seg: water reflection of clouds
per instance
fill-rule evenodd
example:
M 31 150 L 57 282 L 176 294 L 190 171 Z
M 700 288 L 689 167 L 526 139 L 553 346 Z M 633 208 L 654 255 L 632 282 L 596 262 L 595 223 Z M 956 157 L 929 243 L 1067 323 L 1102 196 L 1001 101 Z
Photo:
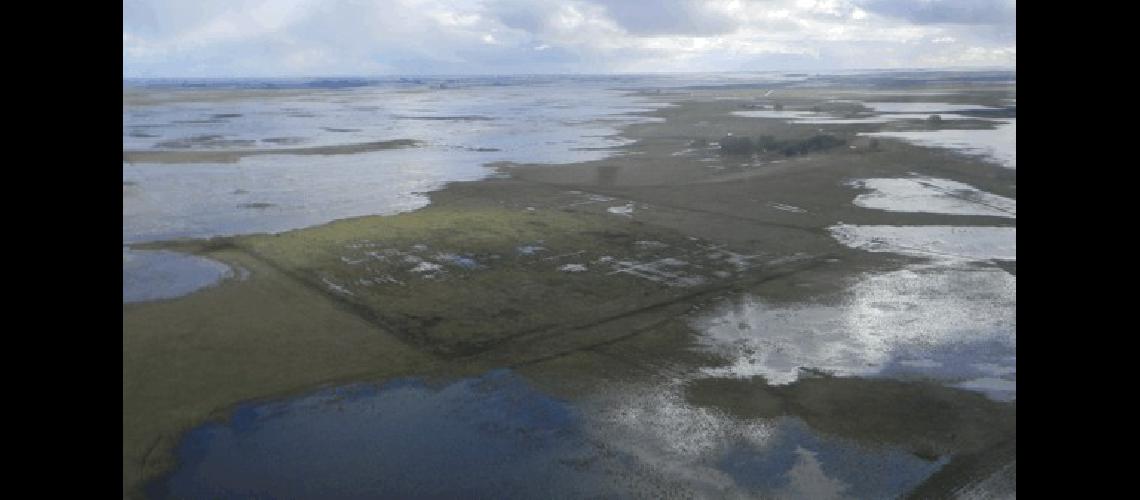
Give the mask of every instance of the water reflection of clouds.
M 852 187 L 869 191 L 857 196 L 853 203 L 857 206 L 874 209 L 899 212 L 918 212 L 959 215 L 977 215 L 1016 218 L 1016 200 L 985 192 L 967 184 L 939 178 L 915 176 L 908 178 L 877 178 L 856 180 L 851 183 Z
M 823 436 L 814 432 L 804 422 L 794 418 L 781 418 L 774 421 L 774 431 L 766 449 L 761 450 L 742 445 L 732 446 L 718 461 L 719 467 L 730 475 L 742 489 L 768 497 L 793 499 L 892 498 L 909 491 L 943 466 L 947 460 L 928 461 L 899 449 L 860 446 L 847 440 Z
M 904 493 L 938 470 L 945 461 L 929 461 L 897 448 L 863 446 L 846 439 L 818 434 L 796 417 L 744 419 L 731 416 L 721 411 L 689 404 L 681 395 L 679 379 L 651 387 L 634 384 L 618 384 L 591 396 L 582 405 L 588 425 L 582 427 L 593 440 L 606 443 L 610 450 L 635 458 L 637 462 L 661 475 L 679 480 L 695 493 L 716 497 L 735 494 L 782 498 L 828 498 L 827 494 L 866 498 L 886 498 Z
M 906 131 L 888 131 L 860 133 L 865 136 L 894 138 L 901 139 L 919 146 L 943 148 L 958 151 L 968 155 L 978 156 L 1004 167 L 1012 169 L 1016 169 L 1016 118 L 994 120 L 997 125 L 992 129 L 953 129 Z
M 658 108 L 663 104 L 600 85 L 570 86 L 563 84 L 532 88 L 527 92 L 492 86 L 416 92 L 383 87 L 279 98 L 225 99 L 212 102 L 177 102 L 139 107 L 124 106 L 124 149 L 148 149 L 164 143 L 191 148 L 280 149 L 361 143 L 406 138 L 424 141 L 423 147 L 354 154 L 319 156 L 271 155 L 246 157 L 235 163 L 147 164 L 123 165 L 124 184 L 131 183 L 131 190 L 124 189 L 124 242 L 282 231 L 354 216 L 395 213 L 417 209 L 427 204 L 426 192 L 438 189 L 446 182 L 480 179 L 492 173 L 483 165 L 501 161 L 555 164 L 596 160 L 614 153 L 613 149 L 630 141 L 617 135 L 618 127 L 651 119 L 634 113 Z
M 816 434 L 800 418 L 740 419 L 715 410 L 685 403 L 676 380 L 652 387 L 631 383 L 613 384 L 573 406 L 535 390 L 526 380 L 504 369 L 473 378 L 435 384 L 409 379 L 328 389 L 286 400 L 242 405 L 227 421 L 207 424 L 190 431 L 178 448 L 179 466 L 148 489 L 152 497 L 218 498 L 259 496 L 376 498 L 417 496 L 531 498 L 553 491 L 572 497 L 640 496 L 657 488 L 697 497 L 753 496 L 799 497 L 838 494 L 863 498 L 893 497 L 907 491 L 944 465 L 892 447 L 867 447 L 850 440 Z
M 1004 270 L 984 264 L 991 260 L 1016 260 L 1016 228 L 965 226 L 861 226 L 840 224 L 830 228 L 831 235 L 844 245 L 865 251 L 894 253 L 926 258 L 928 263 L 890 272 L 864 275 L 838 293 L 806 304 L 775 305 L 748 294 L 695 320 L 704 348 L 723 355 L 729 364 L 705 369 L 708 375 L 738 377 L 762 376 L 772 384 L 795 383 L 803 369 L 817 369 L 840 376 L 911 378 L 933 378 L 1001 400 L 1012 400 L 1016 393 L 1016 277 Z M 981 191 L 969 185 L 943 179 L 918 177 L 899 179 L 862 179 L 852 185 L 872 191 L 857 196 L 854 204 L 881 210 L 1016 217 L 1016 201 Z
M 952 226 L 882 226 L 841 224 L 829 228 L 831 235 L 844 245 L 864 251 L 893 253 L 927 258 L 949 263 L 994 260 L 1016 260 L 1016 227 Z
M 799 379 L 801 368 L 819 369 L 841 376 L 893 376 L 904 373 L 964 382 L 985 372 L 962 360 L 967 359 L 994 364 L 1013 373 L 1015 337 L 1015 278 L 1001 269 L 927 266 L 867 276 L 831 300 L 803 305 L 772 305 L 749 295 L 726 305 L 696 321 L 706 348 L 728 357 L 729 365 L 705 369 L 709 375 L 739 377 L 764 376 L 771 384 L 787 384 Z M 985 349 L 972 349 L 968 346 L 985 346 L 993 356 L 970 358 Z

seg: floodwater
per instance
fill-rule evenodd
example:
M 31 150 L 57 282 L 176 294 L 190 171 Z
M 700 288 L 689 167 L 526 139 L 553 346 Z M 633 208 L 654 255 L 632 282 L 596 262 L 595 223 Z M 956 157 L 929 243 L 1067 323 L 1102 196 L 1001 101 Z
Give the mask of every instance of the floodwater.
M 533 498 L 551 490 L 586 496 L 599 493 L 598 479 L 574 466 L 573 461 L 585 461 L 598 453 L 583 440 L 576 413 L 563 402 L 542 395 L 508 372 L 495 372 L 480 378 L 463 380 L 438 388 L 416 380 L 400 380 L 380 386 L 362 385 L 327 390 L 292 400 L 241 407 L 226 423 L 206 425 L 187 434 L 179 450 L 180 466 L 169 478 L 152 488 L 151 496 L 169 498 L 506 498 Z
M 424 193 L 441 188 L 445 182 L 481 179 L 493 172 L 483 165 L 501 161 L 558 164 L 603 158 L 628 141 L 616 135 L 619 126 L 653 119 L 635 114 L 664 105 L 600 85 L 546 84 L 529 87 L 485 85 L 442 89 L 409 89 L 386 86 L 268 97 L 259 94 L 244 98 L 240 91 L 232 90 L 221 99 L 212 92 L 195 101 L 194 90 L 175 90 L 178 101 L 124 105 L 123 151 L 233 151 L 281 152 L 242 157 L 236 162 L 124 163 L 124 243 L 280 231 L 311 226 L 347 217 L 412 211 L 427 204 Z M 419 146 L 352 154 L 292 155 L 289 149 L 364 144 L 403 139 L 421 141 Z
M 872 137 L 885 137 L 902 139 L 920 146 L 951 149 L 965 154 L 978 156 L 1001 166 L 1012 169 L 1016 169 L 1016 119 L 993 120 L 998 124 L 992 129 L 952 129 L 913 131 L 891 131 L 871 132 L 859 134 Z
M 403 379 L 378 386 L 365 384 L 328 389 L 289 400 L 242 406 L 225 422 L 208 424 L 187 433 L 178 449 L 180 467 L 148 488 L 154 498 L 539 498 L 556 492 L 560 498 L 621 497 L 674 493 L 703 496 L 780 496 L 797 498 L 892 497 L 909 490 L 944 465 L 944 460 L 929 460 L 889 447 L 867 447 L 846 440 L 818 435 L 796 418 L 784 417 L 748 422 L 684 403 L 675 392 L 641 389 L 642 396 L 612 392 L 624 402 L 597 401 L 576 407 L 540 392 L 523 378 L 504 369 L 473 378 L 434 384 L 416 379 Z
M 1016 218 L 1016 200 L 985 192 L 967 184 L 949 180 L 929 177 L 916 176 L 908 178 L 883 178 L 855 180 L 850 184 L 854 187 L 870 191 L 855 198 L 854 204 L 861 207 L 898 212 L 918 212 L 957 215 L 977 215 Z
M 902 113 L 907 114 L 918 113 L 926 115 L 933 114 L 942 114 L 967 111 L 1000 109 L 989 106 L 985 106 L 970 104 L 957 104 L 938 102 L 862 102 L 863 106 L 870 108 L 875 112 L 880 113 Z
M 821 111 L 787 110 L 761 110 L 733 111 L 732 115 L 757 118 L 771 118 L 784 119 L 796 124 L 879 124 L 902 120 L 923 120 L 935 113 L 945 120 L 969 120 L 978 118 L 958 113 L 969 111 L 995 110 L 1000 109 L 988 106 L 931 102 L 868 102 L 843 100 L 834 102 L 845 102 L 861 105 L 875 114 L 861 117 L 845 118 L 834 117 L 830 113 Z
M 636 114 L 666 105 L 613 87 L 613 82 L 573 82 L 554 79 L 499 85 L 498 81 L 475 80 L 469 84 L 436 89 L 391 83 L 336 90 L 272 92 L 230 87 L 124 86 L 123 151 L 182 153 L 255 153 L 228 162 L 205 156 L 187 162 L 167 163 L 152 158 L 123 163 L 123 244 L 165 240 L 286 231 L 362 215 L 387 215 L 415 210 L 428 204 L 426 193 L 442 188 L 447 182 L 479 180 L 494 173 L 486 164 L 503 161 L 557 164 L 602 159 L 629 141 L 616 135 L 620 126 L 654 119 Z M 136 301 L 177 296 L 218 280 L 217 272 L 197 259 L 166 252 L 161 260 L 151 257 L 147 265 L 124 265 L 124 301 Z M 421 141 L 412 147 L 336 154 L 336 147 L 406 139 Z M 292 152 L 324 146 L 329 154 L 296 154 Z
M 750 295 L 726 303 L 694 322 L 702 336 L 702 346 L 731 360 L 727 366 L 706 369 L 709 375 L 745 378 L 760 375 L 773 384 L 789 384 L 799 379 L 805 369 L 819 370 L 839 376 L 939 379 L 950 385 L 967 384 L 991 378 L 1004 380 L 1004 387 L 977 387 L 998 400 L 1012 399 L 1015 389 L 1016 278 L 999 268 L 975 268 L 964 265 L 927 265 L 863 277 L 840 293 L 804 304 L 772 304 Z
M 225 279 L 235 277 L 235 272 L 227 265 L 205 258 L 167 251 L 148 251 L 134 250 L 123 247 L 123 302 L 126 303 L 176 298 L 215 284 Z
M 956 104 L 933 102 L 865 102 L 853 101 L 871 109 L 875 114 L 861 117 L 837 117 L 825 112 L 798 110 L 761 110 L 733 111 L 733 115 L 757 118 L 782 119 L 794 124 L 842 125 L 861 124 L 883 124 L 905 120 L 924 120 L 935 113 L 943 120 L 982 120 L 993 125 L 989 128 L 955 129 L 892 130 L 858 133 L 863 136 L 901 139 L 920 146 L 950 149 L 964 154 L 977 156 L 1007 168 L 1016 169 L 1016 118 L 987 118 L 962 114 L 963 112 L 1001 110 L 994 107 L 969 104 Z
M 694 320 L 694 327 L 702 332 L 700 346 L 729 360 L 727 365 L 704 370 L 711 376 L 742 378 L 763 377 L 769 384 L 786 385 L 815 370 L 837 376 L 937 380 L 949 386 L 980 392 L 997 401 L 1013 401 L 1016 397 L 1016 276 L 989 264 L 995 260 L 1016 261 L 1016 228 L 1006 227 L 962 226 L 860 226 L 840 224 L 830 228 L 833 237 L 845 245 L 865 251 L 894 253 L 926 258 L 927 262 L 895 271 L 862 275 L 840 292 L 797 304 L 772 304 L 750 294 L 728 302 Z M 909 178 L 858 179 L 849 185 L 871 192 L 858 195 L 852 203 L 866 208 L 899 212 L 920 212 L 956 215 L 987 215 L 1016 218 L 1016 201 L 985 192 L 963 183 L 916 175 Z
M 1016 260 L 1016 228 L 1009 227 L 957 226 L 877 226 L 837 225 L 830 228 L 832 235 L 842 243 L 848 246 L 871 252 L 886 252 L 951 261 L 993 260 Z
M 767 118 L 784 119 L 794 124 L 883 124 L 903 120 L 926 120 L 931 114 L 905 113 L 898 113 L 863 116 L 865 117 L 843 118 L 834 117 L 830 113 L 824 112 L 789 110 L 751 110 L 749 111 L 733 111 L 732 115 L 755 118 Z M 939 114 L 943 120 L 974 120 L 978 118 L 957 114 Z
M 796 301 L 771 301 L 761 288 L 721 298 L 686 317 L 694 336 L 674 349 L 711 354 L 721 361 L 684 367 L 653 358 L 640 377 L 596 373 L 572 364 L 555 370 L 541 363 L 520 370 L 494 370 L 472 378 L 429 380 L 416 378 L 328 387 L 295 397 L 241 404 L 222 421 L 207 422 L 180 436 L 174 468 L 146 487 L 150 498 L 541 498 L 556 492 L 558 497 L 898 498 L 941 470 L 954 457 L 946 448 L 919 452 L 905 440 L 836 432 L 812 420 L 844 416 L 829 410 L 826 393 L 809 392 L 826 409 L 805 412 L 791 390 L 813 380 L 872 384 L 906 381 L 1009 410 L 1016 400 L 1016 275 L 998 264 L 1016 260 L 1016 200 L 983 191 L 973 185 L 921 174 L 898 178 L 841 179 L 858 189 L 850 203 L 867 210 L 1001 217 L 993 226 L 834 225 L 827 229 L 837 242 L 857 250 L 914 257 L 894 267 L 836 279 L 834 288 Z M 615 134 L 625 124 L 652 121 L 637 114 L 665 104 L 623 89 L 650 84 L 683 91 L 685 86 L 755 82 L 741 75 L 703 81 L 675 77 L 573 83 L 556 79 L 509 85 L 386 85 L 243 98 L 235 88 L 204 93 L 223 98 L 187 99 L 196 90 L 142 89 L 162 98 L 149 105 L 124 102 L 124 150 L 156 152 L 259 152 L 233 161 L 124 162 L 124 303 L 175 298 L 245 275 L 245 272 L 208 259 L 168 251 L 137 251 L 127 245 L 144 242 L 298 229 L 352 216 L 409 212 L 430 203 L 425 194 L 450 182 L 487 178 L 497 161 L 556 165 L 621 155 L 628 141 Z M 686 253 L 649 253 L 667 245 L 646 239 L 632 242 L 645 256 L 552 262 L 548 267 L 571 279 L 597 274 L 633 276 L 654 287 L 698 287 L 757 266 L 761 256 L 737 254 L 714 244 Z M 888 123 L 939 113 L 945 120 L 987 120 L 998 125 L 992 130 L 881 132 L 921 144 L 951 148 L 997 158 L 1014 135 L 1002 138 L 1014 120 L 959 116 L 982 105 L 882 102 L 864 104 L 878 114 L 865 118 L 838 118 L 804 111 L 748 111 L 737 114 L 795 120 L 794 123 Z M 498 257 L 432 248 L 392 249 L 406 270 L 426 280 L 463 272 L 494 272 Z M 719 379 L 750 384 L 789 399 L 782 411 L 751 417 L 733 412 L 731 391 L 694 391 L 692 385 Z M 634 220 L 657 207 L 582 192 L 609 220 Z M 297 155 L 295 149 L 414 139 L 416 146 L 350 154 Z M 510 250 L 518 256 L 538 256 L 557 246 L 540 239 L 519 240 Z M 626 355 L 619 346 L 584 353 L 615 363 Z M 815 206 L 768 202 L 768 206 L 784 212 L 818 213 Z M 353 295 L 351 286 L 320 278 L 337 294 Z M 773 85 L 799 85 L 807 78 L 776 75 Z M 977 146 L 986 141 L 1009 141 L 995 149 Z M 846 393 L 875 396 L 877 388 Z

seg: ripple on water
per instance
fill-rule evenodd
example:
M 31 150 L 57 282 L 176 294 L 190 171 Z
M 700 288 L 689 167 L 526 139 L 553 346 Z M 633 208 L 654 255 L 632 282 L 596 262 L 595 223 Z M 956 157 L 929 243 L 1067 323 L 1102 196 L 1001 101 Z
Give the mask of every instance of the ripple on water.
M 828 498 L 821 493 L 834 492 L 857 498 L 891 498 L 905 493 L 941 467 L 945 461 L 923 459 L 892 446 L 867 447 L 846 439 L 818 434 L 797 417 L 742 418 L 716 408 L 693 405 L 685 394 L 685 382 L 679 379 L 661 385 L 615 384 L 584 403 L 590 424 L 587 428 L 594 440 L 606 443 L 607 449 L 632 457 L 637 464 L 684 486 L 673 490 L 687 490 L 685 496 L 700 498 L 750 497 L 773 498 Z

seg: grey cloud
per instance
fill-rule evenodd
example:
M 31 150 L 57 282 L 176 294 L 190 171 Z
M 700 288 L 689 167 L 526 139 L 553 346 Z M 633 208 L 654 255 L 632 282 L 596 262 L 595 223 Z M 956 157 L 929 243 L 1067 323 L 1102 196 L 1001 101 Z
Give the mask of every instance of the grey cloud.
M 137 34 L 144 35 L 152 35 L 157 31 L 159 23 L 153 8 L 150 3 L 142 0 L 124 0 L 123 7 L 123 25 L 125 30 L 130 30 Z
M 150 0 L 123 0 L 123 30 L 139 35 L 159 37 L 174 36 L 199 26 L 222 14 L 237 15 L 256 4 L 248 0 L 201 0 L 197 1 L 177 0 L 158 1 Z
M 740 24 L 734 19 L 710 8 L 700 0 L 665 0 L 653 2 L 640 2 L 629 0 L 584 0 L 580 5 L 588 5 L 604 9 L 605 16 L 631 35 L 713 35 L 729 33 L 736 30 Z M 569 4 L 564 2 L 524 0 L 491 0 L 484 3 L 485 13 L 509 27 L 539 34 L 546 28 L 558 6 Z
M 483 13 L 489 17 L 498 21 L 507 27 L 537 34 L 546 30 L 552 14 L 559 5 L 559 2 L 552 1 L 516 0 L 490 0 L 483 3 Z
M 736 20 L 721 13 L 709 10 L 702 2 L 691 0 L 669 0 L 654 2 L 640 2 L 624 0 L 591 0 L 595 3 L 603 5 L 611 18 L 631 34 L 640 35 L 712 35 L 728 33 L 736 30 L 739 25 Z
M 664 0 L 651 5 L 631 0 L 465 0 L 429 4 L 408 0 L 310 0 L 267 3 L 263 0 L 124 0 L 124 76 L 231 76 L 492 73 L 802 69 L 919 64 L 952 65 L 964 57 L 971 62 L 984 52 L 1016 47 L 1012 4 L 963 0 L 958 3 L 885 0 L 851 0 L 878 14 L 859 22 L 889 27 L 900 24 L 886 17 L 915 19 L 901 24 L 936 24 L 919 29 L 928 43 L 915 44 L 877 38 L 865 42 L 859 36 L 834 40 L 819 35 L 825 28 L 853 21 L 794 7 L 796 2 L 745 1 L 743 15 L 783 8 L 793 11 L 790 18 L 742 15 L 748 21 L 728 18 L 711 4 L 688 0 Z M 990 58 L 1011 65 L 1013 55 Z M 798 22 L 810 15 L 819 25 Z M 689 36 L 710 36 L 694 43 Z
M 861 8 L 877 14 L 904 19 L 919 24 L 1012 24 L 1015 20 L 1015 2 L 1008 0 L 927 0 L 923 1 L 907 0 L 865 0 L 858 2 Z

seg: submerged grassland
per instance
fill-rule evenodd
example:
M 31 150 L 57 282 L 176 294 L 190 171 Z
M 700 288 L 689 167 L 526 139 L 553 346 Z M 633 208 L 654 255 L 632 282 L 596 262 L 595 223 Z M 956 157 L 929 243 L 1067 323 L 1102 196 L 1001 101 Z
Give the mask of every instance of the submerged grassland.
M 606 159 L 557 166 L 502 163 L 495 178 L 453 184 L 429 195 L 432 203 L 418 210 L 391 216 L 366 216 L 280 233 L 147 243 L 131 248 L 172 250 L 207 257 L 243 271 L 242 276 L 180 298 L 124 305 L 124 495 L 142 496 L 144 483 L 173 469 L 175 445 L 184 432 L 211 419 L 220 420 L 239 402 L 285 397 L 332 384 L 413 376 L 442 377 L 472 376 L 497 368 L 512 368 L 548 393 L 605 414 L 647 393 L 665 394 L 687 414 L 743 426 L 793 417 L 818 434 L 854 441 L 860 446 L 895 448 L 941 467 L 910 494 L 941 496 L 1015 473 L 1015 406 L 960 387 L 957 375 L 854 376 L 814 369 L 808 352 L 796 380 L 781 384 L 755 375 L 709 376 L 709 370 L 732 370 L 734 360 L 722 350 L 704 349 L 699 319 L 725 302 L 748 294 L 775 308 L 840 301 L 868 277 L 938 265 L 937 256 L 860 250 L 843 244 L 832 235 L 834 225 L 1016 228 L 1015 218 L 978 213 L 888 211 L 852 203 L 864 191 L 853 179 L 929 177 L 958 181 L 995 196 L 1016 199 L 1015 171 L 948 150 L 920 147 L 900 140 L 860 135 L 905 123 L 797 124 L 778 119 L 741 116 L 733 112 L 780 104 L 782 109 L 840 113 L 839 118 L 870 116 L 868 109 L 834 100 L 859 97 L 860 88 L 839 96 L 833 89 L 786 89 L 772 97 L 765 89 L 731 89 L 656 95 L 673 105 L 645 113 L 661 120 L 624 127 L 623 135 L 634 141 Z M 659 453 L 645 459 L 652 483 L 666 477 L 670 468 L 718 467 L 708 456 Z M 1013 88 L 946 88 L 940 102 L 1000 106 Z M 945 265 L 946 272 L 1014 273 L 1015 260 L 966 259 Z M 873 346 L 883 366 L 911 361 L 900 353 L 911 345 Z M 601 439 L 621 443 L 633 430 L 599 424 Z M 747 137 L 751 147 L 725 151 L 726 137 Z M 714 494 L 737 492 L 741 481 L 722 479 Z M 964 127 L 963 122 L 912 122 L 913 127 Z M 842 338 L 855 321 L 844 318 L 832 332 Z M 639 438 L 638 453 L 658 438 Z M 885 311 L 891 305 L 855 297 Z M 681 480 L 678 491 L 700 492 Z M 890 100 L 908 100 L 904 89 Z M 887 99 L 868 92 L 862 99 Z

